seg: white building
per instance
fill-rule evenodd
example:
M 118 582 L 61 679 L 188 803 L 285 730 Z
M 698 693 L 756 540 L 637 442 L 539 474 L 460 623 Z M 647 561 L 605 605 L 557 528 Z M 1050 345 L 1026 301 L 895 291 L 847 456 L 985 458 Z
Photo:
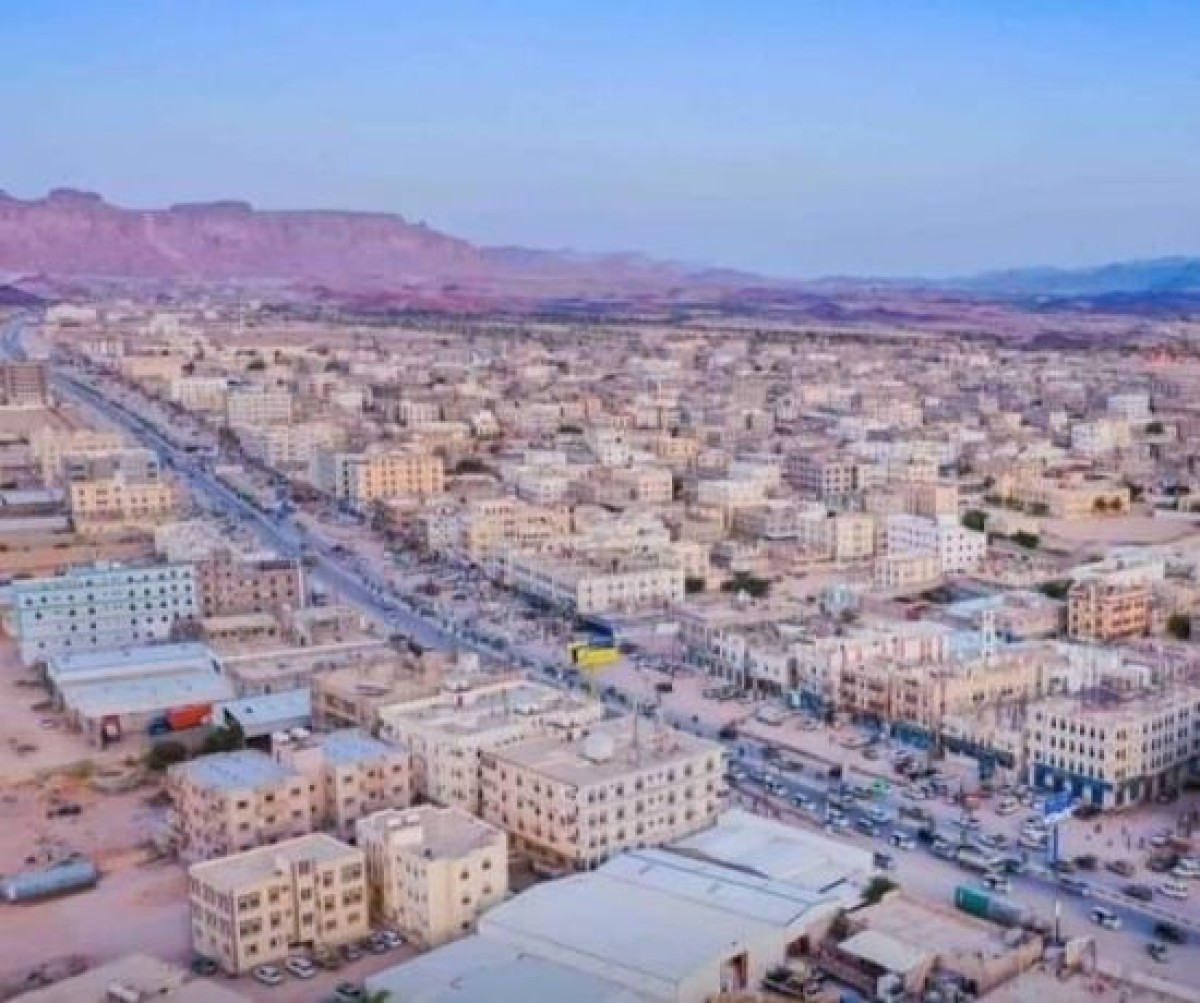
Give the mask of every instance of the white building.
M 21 658 L 28 664 L 62 653 L 113 649 L 169 640 L 174 625 L 199 617 L 199 600 L 194 568 L 189 564 L 165 564 L 142 567 L 104 566 L 76 568 L 61 576 L 20 581 L 13 585 L 14 614 Z
M 926 518 L 905 514 L 896 514 L 888 517 L 885 524 L 888 554 L 934 554 L 938 557 L 941 573 L 946 574 L 965 572 L 976 568 L 985 560 L 987 552 L 987 537 L 985 533 L 967 529 L 953 516 Z

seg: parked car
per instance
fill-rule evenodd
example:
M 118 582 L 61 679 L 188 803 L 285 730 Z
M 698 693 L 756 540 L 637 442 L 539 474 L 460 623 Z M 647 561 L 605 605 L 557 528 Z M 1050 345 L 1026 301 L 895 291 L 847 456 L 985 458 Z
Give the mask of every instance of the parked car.
M 1132 862 L 1123 859 L 1107 861 L 1105 865 L 1106 869 L 1123 877 L 1132 877 L 1136 871 L 1136 869 Z
M 365 994 L 363 988 L 356 984 L 351 982 L 342 982 L 335 988 L 334 999 L 339 1003 L 356 1003 L 364 998 Z
M 1155 942 L 1146 943 L 1146 952 L 1156 963 L 1166 963 L 1169 959 L 1169 952 L 1165 945 Z
M 387 944 L 390 949 L 394 949 L 403 945 L 405 941 L 402 935 L 393 929 L 387 928 L 383 928 L 378 931 L 376 935 L 378 939 Z
M 193 958 L 190 967 L 192 972 L 197 975 L 203 977 L 209 977 L 217 974 L 219 967 L 215 961 L 209 958 L 202 956 L 197 956 Z
M 1121 890 L 1125 896 L 1136 900 L 1145 902 L 1152 901 L 1154 897 L 1154 891 L 1152 887 L 1142 884 L 1131 884 L 1126 886 Z
M 342 956 L 349 962 L 354 962 L 360 960 L 363 956 L 363 951 L 358 945 L 352 944 L 344 944 L 341 949 Z
M 299 979 L 311 979 L 317 974 L 317 970 L 314 964 L 307 957 L 299 956 L 295 956 L 287 959 L 284 963 L 284 969 L 290 974 Z
M 251 973 L 253 979 L 263 985 L 268 986 L 277 986 L 283 983 L 284 976 L 281 970 L 277 967 L 273 965 L 262 965 L 254 968 Z
M 1120 929 L 1122 924 L 1120 918 L 1111 910 L 1101 906 L 1097 906 L 1090 911 L 1090 918 L 1093 923 L 1107 929 L 1114 930 Z
M 1187 885 L 1178 880 L 1166 880 L 1161 883 L 1158 889 L 1161 894 L 1168 898 L 1175 900 L 1186 900 L 1189 896 L 1189 889 Z
M 1165 921 L 1159 921 L 1154 928 L 1154 935 L 1161 940 L 1170 943 L 1181 945 L 1187 943 L 1187 936 L 1184 930 L 1172 923 Z

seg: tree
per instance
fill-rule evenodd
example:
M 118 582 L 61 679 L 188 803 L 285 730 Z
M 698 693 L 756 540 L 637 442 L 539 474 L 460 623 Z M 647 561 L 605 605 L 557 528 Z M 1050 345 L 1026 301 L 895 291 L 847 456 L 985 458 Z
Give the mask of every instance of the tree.
M 1038 586 L 1038 591 L 1049 598 L 1061 600 L 1065 598 L 1073 584 L 1072 579 L 1066 578 L 1045 582 Z
M 146 753 L 145 762 L 148 769 L 157 772 L 164 771 L 170 766 L 187 760 L 189 754 L 186 746 L 177 741 L 170 740 L 155 744 Z
M 389 1003 L 392 999 L 392 994 L 390 990 L 384 989 L 371 990 L 364 993 L 361 998 L 361 1003 Z
M 1098 514 L 1107 511 L 1108 506 L 1107 499 L 1103 497 L 1098 497 L 1094 500 L 1093 508 Z
M 1181 613 L 1173 613 L 1168 618 L 1166 625 L 1167 632 L 1173 637 L 1179 640 L 1189 640 L 1191 636 L 1191 619 L 1187 614 Z
M 203 740 L 200 751 L 205 755 L 222 752 L 228 752 L 242 749 L 245 743 L 244 734 L 240 726 L 235 722 L 227 726 L 219 727 L 211 731 Z
M 889 892 L 899 887 L 897 883 L 886 876 L 875 875 L 868 883 L 863 893 L 864 901 L 869 905 L 876 904 Z
M 685 592 L 688 594 L 694 594 L 702 592 L 706 590 L 706 582 L 704 578 L 696 576 L 687 576 L 685 579 Z
M 963 526 L 968 529 L 979 532 L 985 531 L 987 521 L 988 517 L 986 513 L 977 509 L 968 509 L 962 516 L 961 521 Z
M 1033 550 L 1038 548 L 1040 544 L 1040 537 L 1036 534 L 1031 533 L 1024 531 L 1018 531 L 1010 537 L 1013 543 L 1025 549 Z

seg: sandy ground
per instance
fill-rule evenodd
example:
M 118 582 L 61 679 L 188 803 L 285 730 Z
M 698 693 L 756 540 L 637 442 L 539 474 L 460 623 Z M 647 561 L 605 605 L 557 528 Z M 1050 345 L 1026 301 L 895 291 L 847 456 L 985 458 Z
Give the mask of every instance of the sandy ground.
M 1074 520 L 1048 519 L 1041 521 L 1046 535 L 1072 545 L 1100 544 L 1105 545 L 1132 544 L 1159 544 L 1172 542 L 1198 534 L 1200 521 L 1154 517 L 1141 515 Z
M 12 639 L 0 637 L 0 787 L 35 778 L 47 772 L 81 763 L 118 764 L 131 756 L 137 756 L 141 750 L 135 743 L 125 742 L 103 753 L 88 744 L 79 734 L 70 732 L 62 716 L 40 705 L 48 700 L 48 694 L 33 672 L 22 667 Z

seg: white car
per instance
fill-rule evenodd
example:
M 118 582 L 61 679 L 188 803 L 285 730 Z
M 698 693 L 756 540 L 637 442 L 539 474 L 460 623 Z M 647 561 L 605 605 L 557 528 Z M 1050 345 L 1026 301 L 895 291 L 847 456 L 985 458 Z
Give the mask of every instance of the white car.
M 252 977 L 261 984 L 268 986 L 277 986 L 283 983 L 284 977 L 280 969 L 272 965 L 262 965 L 254 968 L 251 973 Z
M 284 964 L 284 968 L 292 975 L 297 978 L 304 979 L 313 978 L 317 973 L 316 966 L 307 958 L 298 956 L 287 959 Z
M 1186 900 L 1189 896 L 1189 889 L 1187 885 L 1179 881 L 1173 880 L 1166 880 L 1159 885 L 1159 892 L 1167 898 L 1178 900 Z

